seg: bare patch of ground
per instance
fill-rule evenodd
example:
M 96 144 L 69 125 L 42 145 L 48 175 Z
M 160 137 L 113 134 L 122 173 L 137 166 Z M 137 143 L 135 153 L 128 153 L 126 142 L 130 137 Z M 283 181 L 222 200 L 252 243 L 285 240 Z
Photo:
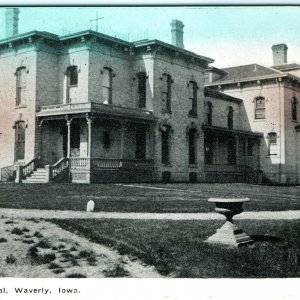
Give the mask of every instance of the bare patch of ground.
M 92 242 L 62 229 L 56 225 L 42 220 L 26 220 L 1 217 L 0 222 L 0 277 L 26 278 L 83 277 L 94 278 L 113 277 L 158 278 L 162 276 L 151 266 L 147 266 L 138 260 L 129 257 L 125 255 L 121 255 L 116 251 L 109 248 Z

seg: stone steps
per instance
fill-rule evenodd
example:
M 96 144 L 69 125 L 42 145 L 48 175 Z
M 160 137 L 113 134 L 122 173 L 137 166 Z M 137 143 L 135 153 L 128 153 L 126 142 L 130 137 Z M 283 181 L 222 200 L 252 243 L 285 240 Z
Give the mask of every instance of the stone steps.
M 46 170 L 42 168 L 39 168 L 35 171 L 29 176 L 22 180 L 22 183 L 47 183 L 46 176 Z

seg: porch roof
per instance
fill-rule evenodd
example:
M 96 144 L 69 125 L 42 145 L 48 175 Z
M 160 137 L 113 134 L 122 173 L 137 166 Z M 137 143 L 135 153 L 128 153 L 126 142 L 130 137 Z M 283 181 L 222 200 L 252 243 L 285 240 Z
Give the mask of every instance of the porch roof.
M 263 133 L 244 130 L 230 129 L 222 127 L 207 125 L 203 125 L 202 128 L 204 132 L 207 131 L 218 133 L 221 133 L 229 135 L 236 135 L 254 137 L 259 138 L 263 137 Z
M 140 109 L 124 107 L 105 104 L 92 102 L 88 102 L 84 103 L 62 104 L 44 106 L 40 106 L 40 111 L 36 113 L 36 117 L 43 119 L 64 119 L 66 115 L 70 116 L 75 118 L 82 117 L 87 114 L 93 114 L 97 119 L 97 116 L 103 118 L 107 119 L 111 118 L 116 119 L 127 119 L 142 120 L 146 121 L 153 122 L 157 121 L 157 118 L 153 116 L 152 112 L 144 109 Z

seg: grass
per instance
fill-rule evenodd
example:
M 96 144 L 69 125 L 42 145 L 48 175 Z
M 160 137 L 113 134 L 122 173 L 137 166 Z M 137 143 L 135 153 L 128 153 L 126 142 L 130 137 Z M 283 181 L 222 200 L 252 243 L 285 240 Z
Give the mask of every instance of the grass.
M 77 232 L 94 242 L 103 244 L 115 248 L 122 254 L 126 254 L 137 257 L 149 265 L 154 265 L 159 272 L 164 275 L 181 278 L 275 278 L 300 277 L 300 246 L 299 242 L 300 234 L 300 221 L 284 220 L 257 220 L 253 221 L 245 220 L 235 222 L 255 240 L 254 244 L 234 249 L 222 246 L 208 244 L 203 242 L 224 223 L 218 220 L 196 221 L 145 220 L 99 220 L 87 219 L 85 220 L 52 220 L 63 228 L 73 232 Z
M 28 184 L 24 185 L 16 184 L 12 184 L 0 185 L 0 207 L 7 208 L 46 209 L 69 210 L 78 210 L 85 211 L 86 207 L 87 201 L 91 199 L 95 202 L 95 211 L 145 212 L 208 212 L 214 210 L 214 206 L 207 202 L 208 198 L 213 197 L 249 197 L 252 201 L 245 205 L 245 210 L 249 211 L 266 210 L 278 211 L 283 210 L 300 210 L 300 197 L 299 188 L 294 186 L 271 186 L 240 184 L 186 184 L 182 183 L 174 184 L 160 184 L 142 184 L 147 187 L 163 188 L 161 189 L 139 188 L 134 187 L 110 184 L 92 184 L 88 185 L 62 184 Z

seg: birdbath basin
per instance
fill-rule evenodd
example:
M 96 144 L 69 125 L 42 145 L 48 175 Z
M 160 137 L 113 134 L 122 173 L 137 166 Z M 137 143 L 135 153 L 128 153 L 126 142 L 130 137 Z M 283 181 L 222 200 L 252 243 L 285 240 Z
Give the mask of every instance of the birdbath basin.
M 206 242 L 211 243 L 222 244 L 230 246 L 237 247 L 241 245 L 249 243 L 253 243 L 253 241 L 250 236 L 249 236 L 236 226 L 233 222 L 233 218 L 234 216 L 243 212 L 243 203 L 251 200 L 248 198 L 235 198 L 231 199 L 227 198 L 211 198 L 207 201 L 215 203 L 215 211 L 225 216 L 226 220 L 225 224 L 220 228 L 218 229 L 216 233 L 207 239 Z

